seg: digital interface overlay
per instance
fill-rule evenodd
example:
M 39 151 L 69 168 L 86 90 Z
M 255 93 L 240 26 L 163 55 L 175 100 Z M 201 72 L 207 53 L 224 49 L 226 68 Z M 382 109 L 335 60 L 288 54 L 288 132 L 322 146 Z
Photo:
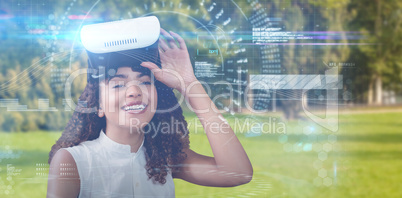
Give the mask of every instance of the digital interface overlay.
M 12 78 L 0 85 L 0 92 L 8 98 L 0 98 L 0 110 L 4 115 L 16 112 L 22 114 L 54 117 L 53 122 L 44 120 L 42 128 L 61 132 L 74 107 L 70 105 L 79 103 L 77 94 L 67 95 L 66 89 L 77 91 L 86 83 L 85 75 L 75 76 L 73 83 L 67 83 L 74 72 L 87 67 L 85 50 L 79 40 L 79 30 L 83 25 L 153 15 L 158 17 L 163 28 L 177 32 L 186 40 L 196 77 L 202 82 L 217 107 L 225 112 L 225 118 L 232 118 L 242 130 L 241 135 L 249 139 L 270 137 L 265 149 L 269 149 L 269 141 L 280 142 L 283 153 L 294 154 L 308 152 L 317 157 L 310 164 L 314 172 L 306 182 L 319 187 L 330 187 L 337 184 L 337 168 L 345 163 L 335 155 L 341 148 L 337 143 L 338 121 L 338 105 L 353 100 L 353 94 L 349 89 L 353 82 L 348 77 L 349 72 L 360 72 L 354 62 L 349 62 L 341 57 L 327 56 L 327 50 L 341 50 L 344 45 L 362 45 L 359 41 L 364 36 L 357 32 L 332 31 L 314 12 L 306 17 L 303 13 L 312 6 L 299 3 L 297 7 L 292 5 L 291 1 L 226 0 L 222 1 L 144 1 L 133 3 L 128 6 L 123 2 L 81 1 L 50 2 L 37 0 L 25 1 L 15 0 L 4 4 L 1 10 L 0 19 L 3 44 L 2 50 L 10 50 L 13 42 L 22 43 L 16 46 L 21 53 L 9 58 L 15 60 L 19 56 L 31 56 L 37 58 L 24 65 L 20 65 L 20 73 L 13 74 Z M 46 185 L 49 166 L 46 161 L 37 161 L 33 158 L 23 159 L 24 150 L 15 149 L 14 139 L 0 139 L 0 196 L 10 196 L 18 194 L 18 189 L 33 184 Z M 232 191 L 232 197 L 246 193 L 251 197 L 258 197 L 269 194 L 275 186 L 269 181 L 259 178 L 263 175 L 275 176 L 271 170 L 262 168 L 255 171 L 253 179 L 256 191 L 243 193 L 241 189 Z M 40 81 L 45 81 L 49 86 L 40 88 L 47 91 L 32 93 L 28 90 Z M 305 114 L 304 118 L 290 124 L 286 121 L 286 117 L 299 116 L 294 114 Z M 25 160 L 27 165 L 23 167 L 16 167 L 12 160 Z M 32 177 L 26 178 L 20 177 L 23 171 L 32 173 Z M 19 97 L 20 92 L 29 94 L 24 100 Z M 11 126 L 7 128 L 5 119 L 3 130 L 15 130 Z M 12 30 L 5 34 L 3 30 L 10 26 Z M 23 45 L 29 46 L 24 52 Z

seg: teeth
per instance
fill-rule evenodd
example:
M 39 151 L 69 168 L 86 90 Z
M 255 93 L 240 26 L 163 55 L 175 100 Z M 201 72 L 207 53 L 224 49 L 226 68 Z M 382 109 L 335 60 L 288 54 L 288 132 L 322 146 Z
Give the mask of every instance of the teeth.
M 137 105 L 127 106 L 123 109 L 127 111 L 130 110 L 141 110 L 145 109 L 146 106 L 142 104 L 141 105 Z

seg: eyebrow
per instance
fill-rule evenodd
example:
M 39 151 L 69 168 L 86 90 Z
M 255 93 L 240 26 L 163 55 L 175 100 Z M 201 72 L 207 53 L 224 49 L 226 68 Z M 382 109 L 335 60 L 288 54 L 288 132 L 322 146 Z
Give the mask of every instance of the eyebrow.
M 117 74 L 115 75 L 111 78 L 109 79 L 112 80 L 114 78 L 122 78 L 127 79 L 128 78 L 127 75 L 123 74 Z
M 126 79 L 129 77 L 127 75 L 123 74 L 118 74 L 114 75 L 111 79 L 110 77 L 109 81 L 113 79 L 114 78 L 121 78 Z M 149 76 L 149 75 L 142 73 L 139 74 L 135 77 L 140 78 L 144 76 Z

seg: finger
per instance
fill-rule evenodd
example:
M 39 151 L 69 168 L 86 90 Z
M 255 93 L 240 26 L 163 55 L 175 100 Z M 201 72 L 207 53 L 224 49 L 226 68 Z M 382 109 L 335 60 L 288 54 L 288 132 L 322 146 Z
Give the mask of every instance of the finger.
M 166 51 L 170 49 L 170 48 L 167 43 L 162 39 L 164 38 L 159 38 L 159 42 L 158 43 L 160 48 L 164 51 Z
M 151 62 L 142 62 L 140 65 L 149 69 L 154 73 L 155 72 L 159 72 L 157 71 L 161 70 L 157 65 Z
M 158 80 L 162 80 L 163 76 L 163 71 L 155 64 L 151 62 L 142 62 L 140 65 L 149 69 L 150 69 L 157 81 Z
M 179 35 L 177 33 L 170 31 L 170 34 L 178 41 L 179 45 L 180 48 L 183 49 L 187 49 L 184 39 Z
M 158 47 L 158 50 L 160 55 L 164 53 L 164 50 L 160 47 Z
M 160 60 L 160 62 L 163 69 L 166 61 L 166 55 L 164 51 L 162 50 L 164 49 L 158 48 Z
M 157 80 L 161 80 L 161 79 L 163 75 L 163 71 L 156 65 L 154 64 L 156 63 L 148 62 L 142 62 L 140 65 L 149 69 L 154 75 L 156 79 Z
M 175 40 L 167 31 L 162 28 L 161 29 L 161 33 L 163 36 L 168 42 L 171 48 L 177 48 L 177 44 Z

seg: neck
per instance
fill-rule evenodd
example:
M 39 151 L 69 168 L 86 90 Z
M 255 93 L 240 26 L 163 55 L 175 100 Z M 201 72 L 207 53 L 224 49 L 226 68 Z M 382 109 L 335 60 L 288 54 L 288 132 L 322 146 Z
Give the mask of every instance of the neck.
M 120 144 L 129 145 L 131 146 L 131 152 L 137 152 L 142 143 L 144 136 L 144 134 L 138 131 L 130 131 L 130 128 L 122 126 L 115 126 L 111 124 L 106 124 L 106 128 L 105 133 L 110 139 Z

